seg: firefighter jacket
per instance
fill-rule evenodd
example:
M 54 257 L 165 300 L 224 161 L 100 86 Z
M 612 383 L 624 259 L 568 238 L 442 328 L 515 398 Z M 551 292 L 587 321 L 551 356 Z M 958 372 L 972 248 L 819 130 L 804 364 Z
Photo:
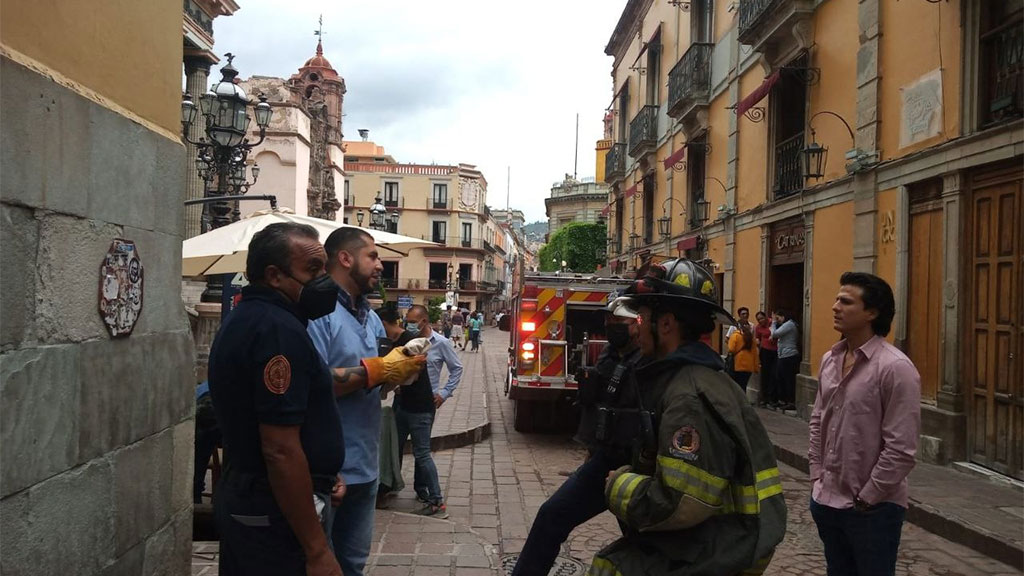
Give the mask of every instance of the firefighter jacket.
M 635 367 L 642 357 L 638 345 L 622 354 L 609 344 L 606 344 L 593 368 L 587 370 L 579 382 L 578 401 L 580 405 L 580 421 L 575 440 L 585 445 L 590 452 L 603 451 L 615 468 L 628 463 L 636 441 L 638 426 L 636 416 L 639 390 L 634 375 Z
M 593 576 L 624 576 L 651 574 L 675 576 L 760 574 L 767 566 L 775 547 L 785 535 L 786 511 L 776 459 L 766 431 L 741 390 L 722 370 L 722 362 L 715 352 L 702 343 L 688 343 L 668 357 L 637 368 L 645 406 L 653 411 L 657 445 L 649 464 L 621 473 L 605 486 L 609 510 L 631 529 L 629 533 L 597 554 L 589 574 Z

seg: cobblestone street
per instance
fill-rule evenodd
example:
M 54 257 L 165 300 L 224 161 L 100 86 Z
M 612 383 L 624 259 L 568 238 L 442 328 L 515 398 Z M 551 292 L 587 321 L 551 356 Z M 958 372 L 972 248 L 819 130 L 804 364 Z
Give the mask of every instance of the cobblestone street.
M 489 328 L 480 354 L 460 352 L 467 369 L 467 377 L 478 377 L 476 382 L 464 381 L 458 394 L 486 394 L 486 408 L 492 435 L 479 443 L 434 454 L 450 514 L 450 520 L 423 519 L 407 514 L 419 507 L 412 489 L 412 459 L 407 457 L 402 468 L 407 488 L 391 501 L 388 511 L 378 511 L 375 543 L 368 573 L 377 576 L 446 575 L 469 576 L 503 573 L 521 550 L 535 513 L 545 500 L 583 460 L 584 452 L 565 435 L 519 434 L 512 427 L 512 404 L 502 392 L 506 357 L 505 334 Z M 1018 575 L 1020 571 L 908 523 L 904 525 L 897 575 L 945 576 Z M 766 575 L 825 575 L 822 547 L 808 509 L 810 486 L 804 473 L 780 463 L 789 515 L 787 534 Z M 615 538 L 619 530 L 612 514 L 604 513 L 573 532 L 561 551 L 559 576 L 582 575 L 596 551 Z M 200 555 L 207 572 L 194 565 L 193 574 L 213 574 L 210 553 Z

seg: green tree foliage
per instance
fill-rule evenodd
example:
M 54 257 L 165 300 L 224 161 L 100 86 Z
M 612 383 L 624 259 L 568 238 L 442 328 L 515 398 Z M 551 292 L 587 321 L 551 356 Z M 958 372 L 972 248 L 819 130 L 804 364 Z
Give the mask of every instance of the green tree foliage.
M 552 236 L 547 244 L 542 247 L 538 254 L 540 271 L 555 271 L 561 269 L 561 261 L 565 261 L 567 270 L 585 273 L 592 272 L 605 262 L 607 239 L 606 225 L 576 222 L 568 224 Z
M 441 296 L 429 298 L 427 306 L 429 321 L 431 324 L 435 324 L 440 320 L 442 312 L 441 307 L 445 302 L 445 298 Z

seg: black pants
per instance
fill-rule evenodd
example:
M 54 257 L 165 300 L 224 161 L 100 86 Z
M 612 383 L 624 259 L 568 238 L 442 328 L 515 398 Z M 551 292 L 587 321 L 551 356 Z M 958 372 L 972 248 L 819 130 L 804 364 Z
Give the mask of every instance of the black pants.
M 776 377 L 777 351 L 764 349 L 762 348 L 759 353 L 761 369 L 760 374 L 760 388 L 761 402 L 770 404 L 779 401 L 776 383 Z
M 563 542 L 567 539 L 572 530 L 608 509 L 604 495 L 605 481 L 612 465 L 603 453 L 597 452 L 579 467 L 539 509 L 526 541 L 511 576 L 531 576 L 548 574 Z
M 798 372 L 801 359 L 799 355 L 796 355 L 778 359 L 777 366 L 777 376 L 779 401 L 789 404 L 795 403 L 795 389 L 796 375 Z
M 812 499 L 810 503 L 810 510 L 824 548 L 828 576 L 890 576 L 894 574 L 906 509 L 894 503 L 883 502 L 865 511 L 858 511 L 852 508 L 837 509 L 819 504 Z
M 738 371 L 731 374 L 734 380 L 745 392 L 752 372 L 746 372 Z
M 235 485 L 225 476 L 219 485 L 214 499 L 215 519 L 220 536 L 219 551 L 219 575 L 224 576 L 305 576 L 305 555 L 297 538 L 278 507 L 269 489 L 256 489 Z

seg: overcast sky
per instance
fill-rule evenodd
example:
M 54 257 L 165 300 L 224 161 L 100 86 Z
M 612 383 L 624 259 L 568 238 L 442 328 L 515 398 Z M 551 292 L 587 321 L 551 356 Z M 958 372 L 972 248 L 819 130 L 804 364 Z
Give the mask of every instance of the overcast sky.
M 525 211 L 527 222 L 546 219 L 543 202 L 552 184 L 573 171 L 576 116 L 579 112 L 578 176 L 595 176 L 595 142 L 602 137 L 602 117 L 612 98 L 611 59 L 602 52 L 627 0 L 527 0 L 500 2 L 474 0 L 358 2 L 239 0 L 240 10 L 232 16 L 215 19 L 216 52 L 236 54 L 235 65 L 244 79 L 256 74 L 288 78 L 315 52 L 317 19 L 323 13 L 324 55 L 346 80 L 343 127 L 346 139 L 358 139 L 358 128 L 370 129 L 370 138 L 401 162 L 451 164 L 462 162 L 478 165 L 488 180 L 488 205 L 503 209 L 506 201 L 506 167 L 511 166 L 511 206 Z M 210 80 L 220 78 L 215 69 Z

